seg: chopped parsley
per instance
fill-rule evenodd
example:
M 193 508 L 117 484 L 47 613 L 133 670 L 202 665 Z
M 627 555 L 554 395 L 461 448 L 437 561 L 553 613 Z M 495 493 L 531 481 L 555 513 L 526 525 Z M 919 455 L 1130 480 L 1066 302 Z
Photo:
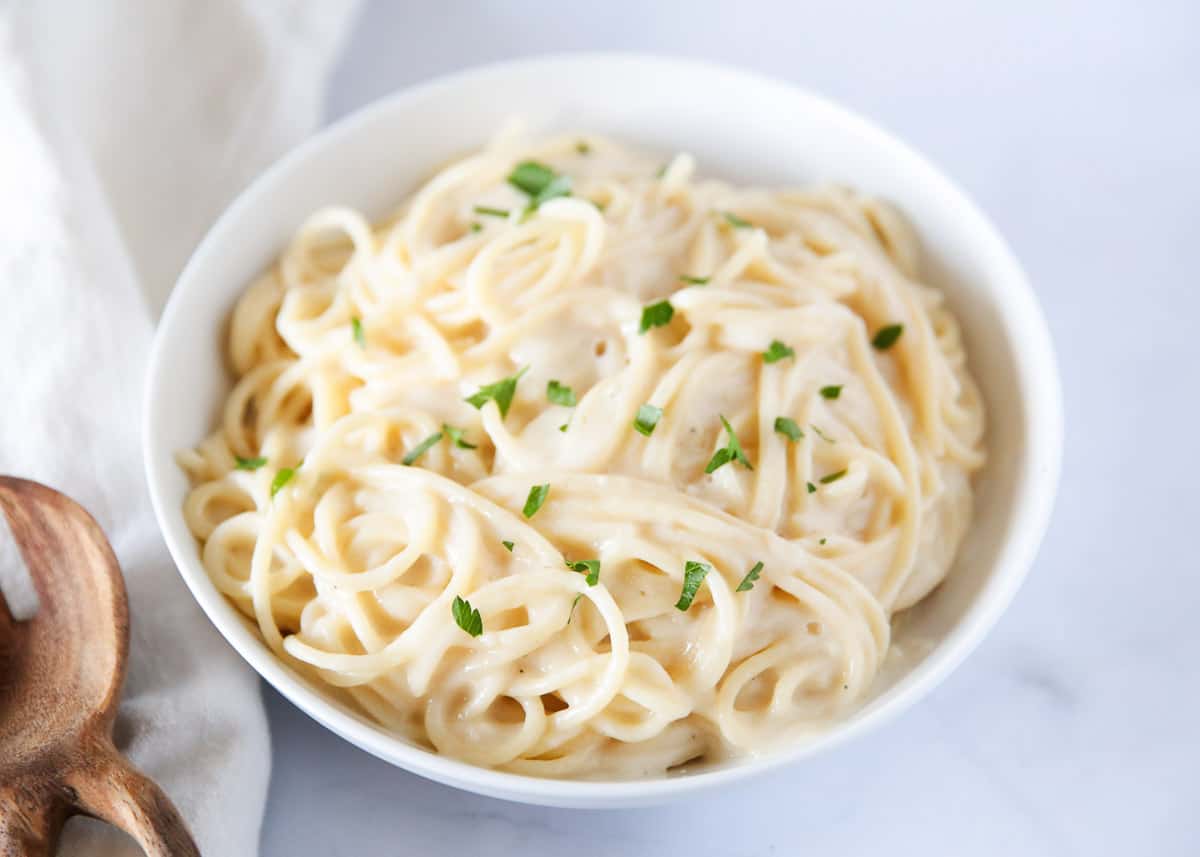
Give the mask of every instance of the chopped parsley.
M 886 350 L 893 346 L 903 332 L 903 324 L 892 324 L 882 328 L 876 333 L 871 342 L 874 347 L 879 350 Z
M 823 398 L 830 400 L 835 400 L 839 398 L 842 389 L 842 385 L 828 385 L 820 389 L 820 393 Z
M 268 463 L 268 459 L 265 457 L 244 458 L 236 455 L 236 470 L 255 471 Z
M 663 409 L 648 403 L 640 406 L 637 411 L 633 425 L 636 431 L 645 436 L 650 437 L 663 414 Z
M 472 222 L 469 226 L 469 231 L 472 233 L 476 233 L 481 232 L 483 228 L 482 224 L 476 222 Z
M 272 499 L 284 487 L 292 480 L 299 465 L 296 468 L 286 467 L 280 469 L 274 477 L 270 487 L 270 495 Z
M 591 147 L 589 143 L 583 140 L 579 140 L 575 145 L 575 149 L 578 154 L 587 155 L 591 153 Z
M 845 469 L 827 475 L 819 479 L 819 482 L 824 485 L 833 483 L 844 477 L 849 472 Z
M 819 540 L 819 545 L 825 545 L 828 539 L 824 537 Z
M 830 437 L 814 424 L 810 424 L 810 428 L 823 440 L 829 443 L 836 443 L 836 441 Z
M 641 316 L 639 328 L 639 334 L 643 334 L 652 328 L 664 326 L 670 323 L 674 314 L 674 309 L 668 300 L 664 300 L 644 307 Z
M 354 316 L 351 320 L 352 335 L 355 342 L 361 347 L 366 348 L 366 339 L 364 329 L 360 318 Z
M 513 541 L 507 540 L 502 540 L 501 543 L 510 553 L 513 551 L 515 544 Z
M 817 491 L 817 487 L 810 481 L 806 483 L 806 489 L 809 494 L 815 493 Z
M 506 218 L 510 215 L 508 210 L 493 207 L 477 205 L 472 210 L 479 215 L 502 218 Z
M 571 195 L 571 181 L 569 177 L 556 174 L 549 167 L 534 161 L 526 161 L 517 165 L 507 179 L 510 184 L 528 195 L 530 199 L 526 209 L 527 214 L 535 210 L 542 204 L 551 199 Z
M 406 466 L 411 466 L 426 452 L 442 440 L 443 434 L 439 431 L 425 438 L 415 447 L 403 457 L 402 464 Z
M 552 379 L 548 382 L 546 391 L 547 399 L 552 403 L 569 407 L 574 407 L 577 403 L 576 396 L 572 388 L 562 384 L 556 380 Z
M 582 573 L 586 575 L 586 581 L 589 586 L 594 586 L 598 583 L 601 565 L 599 559 L 590 559 L 577 561 L 565 560 L 566 567 L 571 570 L 577 572 Z
M 686 611 L 690 608 L 697 593 L 705 578 L 712 569 L 710 565 L 702 562 L 686 561 L 684 579 L 681 594 L 675 606 L 679 611 Z
M 736 588 L 735 592 L 747 591 L 752 589 L 755 581 L 757 581 L 764 566 L 763 562 L 759 561 L 749 570 L 743 579 Z
M 550 490 L 550 484 L 535 485 L 531 487 L 523 508 L 523 514 L 525 518 L 532 518 L 543 505 Z
M 452 614 L 457 626 L 474 638 L 483 634 L 483 625 L 481 616 L 478 610 L 473 608 L 469 601 L 456 596 L 452 604 Z
M 558 427 L 558 431 L 564 433 L 568 430 L 569 422 L 563 424 Z
M 573 600 L 567 623 L 569 625 L 572 621 L 575 610 L 579 602 L 582 597 L 582 593 L 578 593 Z
M 710 281 L 710 277 L 704 276 L 696 276 L 681 274 L 678 280 L 690 285 L 707 285 Z
M 792 442 L 796 442 L 805 436 L 803 432 L 795 421 L 787 417 L 777 417 L 774 422 L 774 431 L 787 437 Z
M 710 474 L 731 461 L 738 461 L 750 470 L 754 469 L 742 448 L 734 431 L 723 414 L 720 418 L 728 437 L 727 445 L 716 451 L 705 469 L 705 474 Z
M 442 431 L 456 447 L 464 449 L 473 449 L 477 448 L 475 444 L 470 443 L 464 439 L 464 430 L 447 424 L 442 424 Z
M 519 379 L 528 371 L 528 367 L 524 367 L 514 375 L 488 385 L 481 386 L 478 392 L 464 400 L 477 409 L 481 409 L 488 401 L 495 401 L 499 409 L 502 419 L 506 417 L 514 396 Z
M 777 362 L 785 358 L 790 358 L 795 356 L 795 350 L 778 340 L 773 340 L 770 344 L 767 350 L 762 353 L 764 362 L 769 364 Z
M 738 229 L 747 228 L 753 228 L 753 224 L 732 212 L 725 211 L 723 215 L 724 220 L 731 226 Z

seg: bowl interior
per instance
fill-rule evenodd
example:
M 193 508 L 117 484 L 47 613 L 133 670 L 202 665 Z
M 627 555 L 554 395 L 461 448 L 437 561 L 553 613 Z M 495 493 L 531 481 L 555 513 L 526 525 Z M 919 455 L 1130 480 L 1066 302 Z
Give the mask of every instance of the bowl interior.
M 411 89 L 345 120 L 286 157 L 252 185 L 213 227 L 178 282 L 157 332 L 144 413 L 146 464 L 155 510 L 175 561 L 199 602 L 224 635 L 264 677 L 316 719 L 370 752 L 423 775 L 477 792 L 539 803 L 575 806 L 621 805 L 685 793 L 835 744 L 919 698 L 965 657 L 1003 610 L 1032 560 L 1052 504 L 1061 442 L 1061 415 L 1055 365 L 1046 327 L 1024 275 L 993 228 L 969 201 L 925 161 L 882 131 L 818 98 L 757 76 L 692 62 L 620 55 L 549 58 L 482 68 Z M 329 204 L 345 204 L 382 217 L 446 159 L 476 148 L 515 115 L 536 131 L 573 129 L 603 133 L 664 154 L 684 149 L 696 155 L 702 172 L 745 184 L 802 185 L 834 180 L 896 202 L 917 229 L 924 251 L 924 277 L 944 290 L 964 329 L 971 367 L 988 405 L 989 464 L 977 479 L 977 517 L 948 580 L 899 624 L 896 642 L 908 655 L 887 670 L 867 707 L 816 743 L 689 776 L 629 784 L 545 781 L 477 769 L 408 745 L 340 706 L 275 659 L 207 579 L 181 511 L 188 483 L 173 461 L 174 452 L 197 443 L 212 427 L 230 383 L 222 358 L 228 313 L 248 282 L 272 262 L 307 213 Z

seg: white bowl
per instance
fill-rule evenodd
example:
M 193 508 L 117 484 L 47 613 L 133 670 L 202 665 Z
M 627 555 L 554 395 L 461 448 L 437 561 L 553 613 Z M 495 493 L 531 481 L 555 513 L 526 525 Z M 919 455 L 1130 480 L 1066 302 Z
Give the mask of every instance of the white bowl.
M 175 562 L 198 602 L 223 635 L 267 681 L 309 715 L 357 746 L 391 763 L 434 780 L 481 794 L 544 805 L 593 808 L 638 805 L 714 788 L 836 746 L 900 713 L 942 681 L 982 639 L 1006 607 L 1034 559 L 1052 507 L 1062 451 L 1062 413 L 1058 376 L 1048 330 L 1026 277 L 992 224 L 950 181 L 908 147 L 862 119 L 816 96 L 753 74 L 691 61 L 631 55 L 575 55 L 519 61 L 470 70 L 418 86 L 370 106 L 323 132 L 281 160 L 246 190 L 211 229 L 178 281 L 157 332 L 149 369 L 144 418 L 145 464 L 155 512 Z M 697 156 L 701 171 L 744 183 L 804 184 L 833 179 L 895 201 L 915 225 L 925 248 L 925 277 L 944 289 L 964 328 L 971 367 L 989 405 L 989 464 L 977 480 L 977 517 L 954 568 L 943 585 L 905 619 L 897 641 L 930 641 L 927 652 L 883 679 L 865 708 L 814 742 L 690 775 L 630 782 L 553 781 L 482 769 L 417 748 L 322 694 L 320 689 L 276 658 L 209 580 L 181 511 L 188 484 L 172 457 L 210 432 L 230 381 L 223 362 L 226 321 L 238 295 L 275 258 L 306 214 L 327 204 L 349 204 L 377 217 L 385 214 L 447 158 L 476 148 L 513 115 L 521 115 L 536 129 L 576 129 L 603 133 L 667 153 L 685 149 Z

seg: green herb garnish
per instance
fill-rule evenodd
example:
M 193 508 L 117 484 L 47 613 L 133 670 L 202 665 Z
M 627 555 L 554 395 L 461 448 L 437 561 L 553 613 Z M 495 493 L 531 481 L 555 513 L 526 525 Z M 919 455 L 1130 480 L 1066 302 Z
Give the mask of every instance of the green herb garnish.
M 476 205 L 473 209 L 474 212 L 481 215 L 502 218 L 508 218 L 509 214 L 509 210 L 486 206 Z
M 426 452 L 435 445 L 440 442 L 443 436 L 442 432 L 437 432 L 425 438 L 415 447 L 403 457 L 402 464 L 406 466 L 411 466 Z
M 502 540 L 501 544 L 511 553 L 515 546 L 513 541 L 507 540 Z
M 647 437 L 651 436 L 655 428 L 663 414 L 663 409 L 648 403 L 640 406 L 637 411 L 633 425 L 636 431 Z
M 795 357 L 795 350 L 778 340 L 773 340 L 770 344 L 767 350 L 762 353 L 764 362 L 770 364 L 786 358 Z
M 806 483 L 806 489 L 809 494 L 815 493 L 817 491 L 817 487 L 810 481 Z
M 733 213 L 728 211 L 723 213 L 723 216 L 726 222 L 733 227 L 738 229 L 745 228 L 753 228 L 753 224 Z
M 268 463 L 268 459 L 264 457 L 244 458 L 236 455 L 236 470 L 255 471 Z
M 550 484 L 535 485 L 531 487 L 523 508 L 523 514 L 527 519 L 532 518 L 543 505 L 548 495 L 550 488 Z
M 829 400 L 835 400 L 839 398 L 842 389 L 842 385 L 828 385 L 820 389 L 821 396 Z
M 790 418 L 784 417 L 777 417 L 774 422 L 774 430 L 778 433 L 782 434 L 788 438 L 791 442 L 795 442 L 804 437 L 804 434 L 796 422 Z
M 578 593 L 573 600 L 567 623 L 569 625 L 573 619 L 573 615 L 577 606 L 577 605 L 582 597 L 582 593 Z
M 481 386 L 478 392 L 464 400 L 477 409 L 481 409 L 488 401 L 494 400 L 499 408 L 502 419 L 505 418 L 512 402 L 519 379 L 527 372 L 529 367 L 524 367 L 514 375 L 488 385 Z
M 703 276 L 680 275 L 678 280 L 690 285 L 705 285 L 709 283 L 710 277 Z
M 848 471 L 845 469 L 827 475 L 819 479 L 819 482 L 824 485 L 834 483 L 846 475 Z
M 285 467 L 278 470 L 270 486 L 270 496 L 272 498 L 284 487 L 289 483 L 294 476 L 297 468 Z
M 836 441 L 830 437 L 814 424 L 810 424 L 810 428 L 823 440 L 829 443 L 836 443 Z
M 552 403 L 569 407 L 574 407 L 577 403 L 576 396 L 571 387 L 560 384 L 559 381 L 553 379 L 548 382 L 546 395 L 548 399 Z
M 558 431 L 564 433 L 568 430 L 569 422 L 563 424 L 558 427 Z
M 763 562 L 759 561 L 749 570 L 743 579 L 736 588 L 735 592 L 747 591 L 752 589 L 755 581 L 757 581 L 764 566 Z
M 535 161 L 526 161 L 518 165 L 508 177 L 508 182 L 531 197 L 526 210 L 527 214 L 537 209 L 541 204 L 556 197 L 569 196 L 571 191 L 571 181 L 568 177 L 556 174 L 548 167 Z
M 576 152 L 582 155 L 588 155 L 591 151 L 591 145 L 585 141 L 581 140 L 576 143 L 575 148 Z
M 366 348 L 366 339 L 364 329 L 360 318 L 356 317 L 351 319 L 352 335 L 355 342 L 361 347 Z
M 481 232 L 483 228 L 482 224 L 476 222 L 472 222 L 469 226 L 469 231 L 472 233 L 476 233 Z
M 567 560 L 565 562 L 567 568 L 586 575 L 586 581 L 589 586 L 595 586 L 598 582 L 601 564 L 598 559 L 592 559 L 588 560 L 575 561 Z
M 828 539 L 824 537 L 819 540 L 819 545 L 825 545 Z
M 674 309 L 669 301 L 664 300 L 644 307 L 641 316 L 639 328 L 639 334 L 643 334 L 652 328 L 664 326 L 670 323 L 674 314 Z
M 483 625 L 481 616 L 478 610 L 473 608 L 468 601 L 456 596 L 452 604 L 452 614 L 457 625 L 472 637 L 479 637 L 483 632 Z
M 675 606 L 679 611 L 687 611 L 693 603 L 694 598 L 708 573 L 712 570 L 710 565 L 701 562 L 687 561 L 685 565 L 684 581 L 681 594 Z
M 716 451 L 705 469 L 705 474 L 710 474 L 722 466 L 732 461 L 738 461 L 750 470 L 754 469 L 748 458 L 745 454 L 734 431 L 723 414 L 720 418 L 728 437 L 728 441 L 726 446 Z
M 442 431 L 456 447 L 464 449 L 473 449 L 477 448 L 475 444 L 470 443 L 464 439 L 465 430 L 446 424 L 442 424 Z
M 882 328 L 876 333 L 871 342 L 874 347 L 879 350 L 885 350 L 891 347 L 899 338 L 903 331 L 903 324 L 892 324 Z

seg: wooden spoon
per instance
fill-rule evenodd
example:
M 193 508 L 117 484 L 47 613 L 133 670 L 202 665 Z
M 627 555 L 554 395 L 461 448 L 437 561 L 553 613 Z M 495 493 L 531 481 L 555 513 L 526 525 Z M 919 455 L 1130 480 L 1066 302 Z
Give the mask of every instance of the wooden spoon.
M 0 503 L 36 588 L 41 606 L 32 620 L 17 622 L 0 595 L 0 854 L 4 857 L 47 857 L 52 854 L 66 818 L 81 813 L 106 821 L 127 831 L 151 857 L 198 857 L 198 851 L 176 809 L 156 785 L 134 769 L 114 748 L 112 730 L 125 671 L 129 632 L 127 600 L 118 563 L 101 529 L 85 510 L 65 495 L 34 482 L 0 475 Z

